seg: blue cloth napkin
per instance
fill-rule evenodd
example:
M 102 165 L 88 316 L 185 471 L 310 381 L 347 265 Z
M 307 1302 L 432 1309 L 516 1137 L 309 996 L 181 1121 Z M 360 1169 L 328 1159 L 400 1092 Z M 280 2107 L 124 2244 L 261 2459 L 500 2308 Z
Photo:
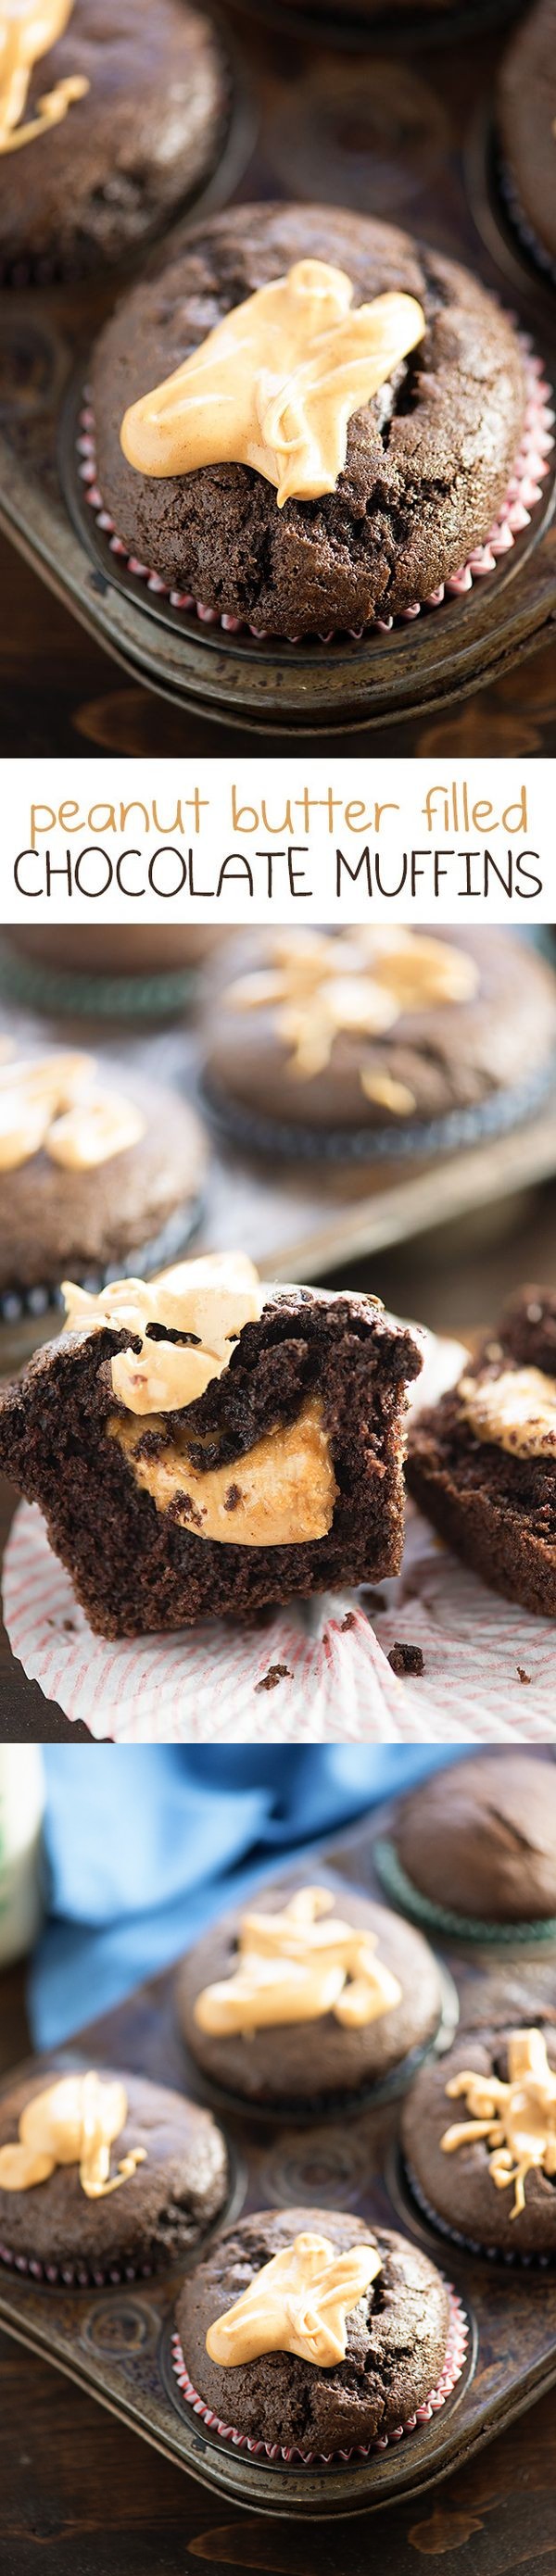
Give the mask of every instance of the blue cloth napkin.
M 44 1748 L 46 1787 L 45 1846 L 47 1920 L 29 1971 L 29 2004 L 34 2043 L 45 2049 L 61 2043 L 84 2022 L 111 2007 L 145 1977 L 162 1969 L 194 1940 L 209 1920 L 259 1879 L 354 1820 L 382 1798 L 405 1789 L 439 1765 L 460 1758 L 463 1747 L 440 1752 L 435 1747 L 287 1748 L 272 1745 L 225 1748 L 54 1746 Z

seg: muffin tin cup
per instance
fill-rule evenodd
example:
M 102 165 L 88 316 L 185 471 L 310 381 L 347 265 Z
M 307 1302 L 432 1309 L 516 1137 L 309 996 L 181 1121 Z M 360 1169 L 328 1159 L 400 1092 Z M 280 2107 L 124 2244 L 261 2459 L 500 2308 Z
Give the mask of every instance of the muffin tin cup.
M 218 2441 L 229 2443 L 252 2459 L 264 2457 L 266 2461 L 280 2461 L 286 2466 L 323 2467 L 345 2465 L 369 2459 L 373 2453 L 383 2452 L 406 2436 L 410 2437 L 443 2408 L 453 2394 L 465 2365 L 469 2333 L 469 2326 L 464 2308 L 452 2284 L 446 2282 L 450 2303 L 450 2321 L 444 2363 L 435 2386 L 409 2419 L 391 2430 L 389 2434 L 378 2436 L 365 2445 L 353 2445 L 336 2453 L 324 2454 L 303 2451 L 300 2446 L 286 2447 L 242 2434 L 233 2426 L 216 2416 L 213 2409 L 208 2407 L 191 2380 L 178 2333 L 172 2337 L 172 2365 L 181 2403 L 185 2404 Z
M 225 1102 L 206 1078 L 201 1091 L 202 1104 L 220 1136 L 228 1138 L 247 1154 L 291 1161 L 342 1165 L 427 1158 L 436 1153 L 452 1153 L 501 1134 L 531 1118 L 553 1089 L 556 1078 L 556 1058 L 552 1058 L 532 1076 L 514 1088 L 493 1093 L 479 1107 L 460 1108 L 432 1121 L 390 1127 L 329 1131 L 257 1116 L 230 1099 Z M 282 1069 L 276 1083 L 282 1087 Z
M 511 2248 L 490 2247 L 451 2226 L 435 2209 L 424 2191 L 414 2171 L 400 2150 L 399 2157 L 398 2186 L 408 2199 L 423 2215 L 433 2233 L 476 2258 L 502 2269 L 528 2273 L 552 2272 L 556 2265 L 556 2253 L 520 2255 Z
M 273 2102 L 253 2100 L 219 2084 L 202 2070 L 203 2096 L 216 2113 L 229 2111 L 265 2126 L 288 2125 L 306 2127 L 308 2118 L 312 2117 L 323 2123 L 344 2118 L 355 2119 L 367 2110 L 371 2110 L 396 2099 L 405 2092 L 421 2066 L 429 2059 L 445 2054 L 451 2046 L 459 2025 L 459 2003 L 456 1985 L 444 1962 L 437 1961 L 441 2002 L 438 2024 L 433 2034 L 409 2052 L 384 2076 L 354 2090 L 320 2095 L 316 2092 L 312 2094 L 310 2103 L 284 2097 Z
M 485 1919 L 466 1917 L 436 1904 L 413 1885 L 399 1860 L 393 1840 L 379 1837 L 374 1844 L 374 1863 L 384 1892 L 404 1917 L 408 1918 L 427 1931 L 462 1942 L 506 1950 L 556 1946 L 556 1917 L 503 1923 Z
M 156 1237 L 106 1266 L 95 1269 L 77 1261 L 71 1265 L 71 1278 L 93 1295 L 98 1295 L 116 1278 L 126 1277 L 148 1279 L 164 1268 L 171 1267 L 186 1251 L 200 1223 L 205 1199 L 199 1194 L 187 1210 L 178 1211 Z M 41 1323 L 52 1317 L 54 1325 L 65 1312 L 61 1284 L 45 1283 L 28 1286 L 14 1284 L 0 1290 L 0 1326 L 14 1327 L 24 1320 Z

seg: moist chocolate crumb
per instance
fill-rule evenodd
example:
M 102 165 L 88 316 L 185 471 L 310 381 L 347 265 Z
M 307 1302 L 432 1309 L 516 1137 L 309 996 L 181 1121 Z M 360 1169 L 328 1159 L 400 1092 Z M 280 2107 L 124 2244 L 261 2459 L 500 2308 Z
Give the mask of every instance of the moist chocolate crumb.
M 267 1673 L 255 1687 L 256 1693 L 272 1690 L 284 1679 L 292 1677 L 289 1668 L 282 1664 L 276 1664 L 268 1669 Z
M 232 1483 L 228 1489 L 224 1501 L 224 1507 L 226 1511 L 230 1512 L 236 1509 L 241 1500 L 241 1487 L 236 1483 Z
M 481 1440 L 472 1432 L 456 1387 L 443 1396 L 434 1408 L 420 1410 L 410 1428 L 406 1477 L 411 1495 L 442 1538 L 490 1586 L 532 1613 L 546 1617 L 556 1614 L 556 1460 L 553 1448 L 534 1455 L 509 1452 L 493 1441 Z M 501 1354 L 500 1363 L 486 1359 L 492 1336 L 469 1365 L 470 1376 L 491 1370 L 534 1367 L 552 1378 L 556 1365 L 556 1291 L 528 1285 L 506 1307 L 497 1336 Z
M 532 1677 L 526 1672 L 524 1668 L 518 1666 L 518 1677 L 521 1684 L 530 1686 Z
M 354 1628 L 356 1624 L 355 1614 L 349 1610 L 340 1624 L 340 1633 L 345 1633 Z
M 388 1654 L 388 1661 L 394 1673 L 400 1676 L 409 1675 L 422 1675 L 424 1671 L 424 1659 L 421 1649 L 408 1643 L 397 1641 Z

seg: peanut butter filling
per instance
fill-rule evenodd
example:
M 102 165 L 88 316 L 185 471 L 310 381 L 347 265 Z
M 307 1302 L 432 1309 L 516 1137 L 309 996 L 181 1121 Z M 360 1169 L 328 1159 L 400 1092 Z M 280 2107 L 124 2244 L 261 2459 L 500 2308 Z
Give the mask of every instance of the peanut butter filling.
M 378 2248 L 373 2244 L 358 2246 L 340 2255 L 326 2237 L 304 2232 L 265 2264 L 239 2300 L 208 2329 L 205 2348 L 211 2359 L 226 2367 L 247 2363 L 271 2351 L 284 2351 L 329 2370 L 346 2356 L 348 2317 L 382 2268 Z
M 504 1370 L 497 1376 L 463 1377 L 457 1389 L 457 1395 L 469 1424 L 479 1441 L 494 1444 L 512 1455 L 531 1457 L 556 1454 L 556 1380 L 534 1367 Z
M 266 1915 L 254 1910 L 241 1918 L 238 1943 L 239 1965 L 231 1976 L 204 1989 L 195 2000 L 194 2017 L 200 2028 L 217 2037 L 237 2033 L 250 2038 L 258 2028 L 317 2020 L 329 2012 L 346 2028 L 365 2027 L 401 2002 L 402 1990 L 396 1978 L 376 1956 L 376 1936 L 368 1930 L 358 1931 L 333 1913 L 334 1898 L 328 1889 L 307 1886 L 292 1897 L 283 1911 Z
M 103 2080 L 92 2070 L 84 2075 L 69 2075 L 34 2095 L 20 2115 L 18 2141 L 0 2146 L 0 2189 L 9 2192 L 26 2191 L 49 2179 L 57 2167 L 78 2165 L 80 2184 L 87 2198 L 102 2198 L 120 2188 L 146 2156 L 144 2148 L 131 2149 L 119 2162 L 117 2173 L 110 2179 L 110 2149 L 126 2124 L 128 2104 L 125 2090 L 119 2079 Z
M 511 2034 L 508 2045 L 509 2082 L 473 2071 L 463 2071 L 446 2085 L 447 2096 L 452 2099 L 465 2098 L 471 2121 L 448 2128 L 440 2143 L 447 2154 L 484 2138 L 488 2146 L 490 2176 L 498 2189 L 513 2187 L 515 2195 L 510 2217 L 515 2220 L 525 2209 L 525 2187 L 528 2173 L 536 2168 L 553 2181 L 556 2177 L 556 2074 L 549 2065 L 545 2041 L 537 2028 Z
M 54 1052 L 46 1056 L 12 1061 L 0 1068 L 0 1172 L 18 1169 L 41 1151 L 61 1167 L 78 1173 L 102 1165 L 137 1143 L 145 1133 L 145 1119 L 135 1105 L 122 1094 L 103 1086 L 94 1061 L 86 1054 Z
M 334 490 L 346 461 L 348 420 L 368 403 L 426 331 L 422 305 L 406 293 L 386 292 L 369 303 L 353 307 L 353 283 L 342 270 L 308 257 L 234 307 L 172 375 L 126 410 L 120 434 L 123 453 L 134 469 L 153 477 L 184 475 L 211 464 L 234 462 L 250 466 L 276 487 L 279 509 L 290 499 L 312 500 Z
M 239 978 L 224 996 L 228 1007 L 237 1012 L 272 1010 L 277 1032 L 289 1052 L 285 1070 L 287 1079 L 309 1081 L 327 1069 L 337 1037 L 348 1034 L 369 1041 L 389 1035 L 403 1014 L 472 1000 L 479 986 L 479 972 L 473 957 L 448 942 L 402 929 L 363 928 L 344 938 L 318 934 L 296 941 L 287 937 L 272 942 L 273 965 Z M 364 1095 L 397 1116 L 410 1115 L 417 1105 L 410 1087 L 362 1061 L 359 1078 Z
M 72 14 L 74 0 L 0 0 L 0 154 L 17 151 L 63 120 L 72 103 L 86 95 L 90 85 L 88 79 L 78 74 L 62 77 L 52 89 L 39 98 L 36 111 L 28 121 L 22 124 L 33 68 L 63 36 Z
M 245 1324 L 260 1317 L 264 1292 L 254 1265 L 246 1254 L 210 1254 L 176 1265 L 147 1283 L 131 1278 L 110 1283 L 99 1295 L 92 1295 L 72 1282 L 63 1282 L 67 1329 L 99 1330 L 106 1325 L 128 1332 L 141 1347 L 116 1354 L 111 1364 L 113 1393 L 129 1413 L 142 1417 L 185 1409 L 227 1365 Z
M 201 1470 L 188 1455 L 186 1431 L 177 1429 L 155 1457 L 136 1455 L 144 1432 L 157 1427 L 155 1415 L 138 1423 L 118 1415 L 108 1418 L 107 1434 L 119 1443 L 139 1485 L 150 1495 L 161 1513 L 172 1507 L 172 1521 L 189 1530 L 193 1536 L 241 1546 L 266 1548 L 311 1543 L 326 1535 L 331 1525 L 337 1489 L 319 1399 L 308 1400 L 292 1425 L 274 1428 L 233 1463 Z

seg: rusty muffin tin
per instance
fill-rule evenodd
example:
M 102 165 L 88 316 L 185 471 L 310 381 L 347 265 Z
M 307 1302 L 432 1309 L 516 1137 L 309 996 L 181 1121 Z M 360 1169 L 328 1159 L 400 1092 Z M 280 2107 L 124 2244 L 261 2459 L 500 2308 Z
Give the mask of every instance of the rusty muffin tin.
M 224 2123 L 232 2160 L 229 2205 L 212 2236 L 242 2210 L 302 2204 L 323 2208 L 349 2210 L 377 2225 L 400 2228 L 427 2252 L 454 2286 L 465 2312 L 469 2335 L 462 2377 L 443 2408 L 411 2436 L 359 2462 L 301 2465 L 250 2458 L 208 2430 L 179 2394 L 172 2361 L 175 2301 L 183 2271 L 96 2289 L 47 2288 L 8 2270 L 0 2272 L 0 2321 L 19 2341 L 49 2360 L 169 2458 L 230 2503 L 295 2521 L 374 2511 L 429 2490 L 507 2426 L 556 2381 L 556 2267 L 528 2268 L 483 2259 L 455 2246 L 426 2219 L 411 2198 L 399 2156 L 397 2102 L 383 2099 L 364 2109 L 293 2124 L 274 2114 L 255 2118 L 247 2107 L 227 2112 Z M 166 1972 L 78 2036 L 79 2057 L 86 2062 L 134 2070 L 206 2101 L 212 2099 L 184 2045 L 177 2020 L 173 1972 Z M 458 1989 L 461 2020 L 471 2029 L 499 2008 L 520 2019 L 555 2015 L 555 1962 L 506 1953 L 502 1963 L 476 1950 L 471 1961 L 451 1945 L 443 1960 Z M 379 1819 L 371 1818 L 322 1851 L 321 1858 L 368 1893 L 382 1895 L 373 1871 L 373 1842 Z
M 116 274 L 108 281 L 0 293 L 0 524 L 50 586 L 127 673 L 184 709 L 278 740 L 366 727 L 448 706 L 501 675 L 541 644 L 556 614 L 555 474 L 552 465 L 539 502 L 510 554 L 469 592 L 387 632 L 287 644 L 211 627 L 147 589 L 110 547 L 85 501 L 77 451 L 78 416 L 94 338 L 127 278 Z M 319 198 L 401 223 L 470 265 L 505 300 L 511 295 L 553 382 L 556 372 L 554 294 L 518 260 L 509 272 L 501 235 L 489 220 L 489 185 L 480 154 L 473 163 L 470 208 L 465 198 L 464 148 L 479 92 L 491 95 L 509 19 L 493 28 L 483 10 L 472 48 L 454 21 L 450 46 L 416 17 L 414 28 L 369 25 L 362 54 L 334 48 L 332 29 L 315 22 L 301 41 L 291 25 L 287 50 L 262 6 L 250 18 L 226 18 L 225 41 L 231 36 L 234 83 L 231 127 L 222 160 L 208 186 L 149 259 L 149 269 L 177 251 L 197 220 L 235 198 Z

